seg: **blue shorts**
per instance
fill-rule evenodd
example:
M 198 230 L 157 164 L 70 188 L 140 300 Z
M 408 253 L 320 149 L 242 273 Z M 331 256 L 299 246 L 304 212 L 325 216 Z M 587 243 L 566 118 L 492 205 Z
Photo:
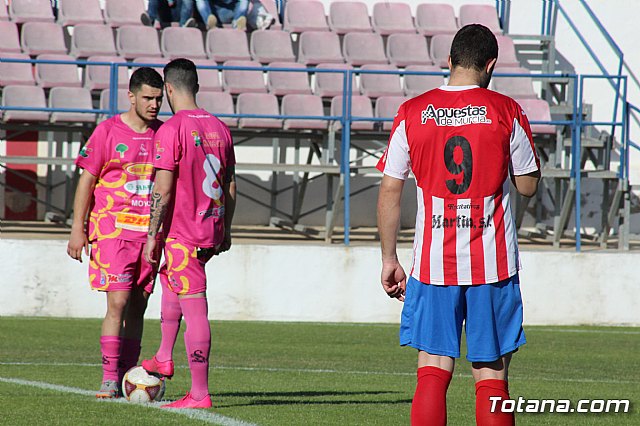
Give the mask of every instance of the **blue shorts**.
M 514 351 L 526 342 L 524 331 L 522 327 L 523 311 L 518 274 L 508 279 L 497 283 L 471 286 L 446 286 L 425 284 L 411 277 L 407 283 L 400 328 L 400 345 L 412 347 L 430 354 L 459 358 L 462 326 L 464 321 L 467 346 L 467 360 L 471 362 L 492 362 L 504 355 Z

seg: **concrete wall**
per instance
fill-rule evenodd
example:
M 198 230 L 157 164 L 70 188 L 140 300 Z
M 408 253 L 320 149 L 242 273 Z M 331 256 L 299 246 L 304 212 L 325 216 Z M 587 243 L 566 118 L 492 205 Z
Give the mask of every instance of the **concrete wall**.
M 357 322 L 398 322 L 402 304 L 386 297 L 379 285 L 379 248 L 374 246 L 351 247 L 318 245 L 261 245 L 237 244 L 231 251 L 208 263 L 210 314 L 211 319 L 251 320 Z M 640 325 L 640 283 L 635 272 L 635 263 L 640 256 L 636 253 L 599 252 L 583 253 L 548 251 L 524 251 L 522 255 L 523 270 L 521 274 L 522 290 L 525 303 L 525 320 L 527 324 L 627 324 Z M 16 315 L 78 317 L 103 317 L 105 310 L 105 297 L 88 289 L 86 274 L 87 263 L 80 264 L 67 257 L 65 240 L 4 240 L 0 241 L 0 270 L 3 274 L 0 289 L 0 316 Z M 147 318 L 159 318 L 159 287 L 150 302 Z M 408 269 L 411 255 L 411 248 L 402 248 L 399 252 L 402 262 Z

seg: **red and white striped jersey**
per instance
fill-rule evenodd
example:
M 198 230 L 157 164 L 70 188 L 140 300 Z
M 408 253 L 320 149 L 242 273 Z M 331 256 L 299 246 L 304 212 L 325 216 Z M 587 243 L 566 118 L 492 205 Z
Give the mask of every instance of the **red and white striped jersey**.
M 388 147 L 377 166 L 385 175 L 405 180 L 411 170 L 416 178 L 418 203 L 411 275 L 420 282 L 442 285 L 473 285 L 497 282 L 513 276 L 520 268 L 515 222 L 511 213 L 509 194 L 509 172 L 515 177 L 539 170 L 539 161 L 534 147 L 529 123 L 523 110 L 514 100 L 499 93 L 473 86 L 443 86 L 406 101 L 399 109 L 394 121 Z

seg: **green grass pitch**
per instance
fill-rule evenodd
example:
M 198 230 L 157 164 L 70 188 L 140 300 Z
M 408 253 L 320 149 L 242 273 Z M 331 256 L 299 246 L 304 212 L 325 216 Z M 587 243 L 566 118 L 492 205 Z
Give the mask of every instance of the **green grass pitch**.
M 210 383 L 214 407 L 206 412 L 207 418 L 194 419 L 181 414 L 133 404 L 96 401 L 90 393 L 97 389 L 101 376 L 98 338 L 100 320 L 2 317 L 0 321 L 0 425 L 198 425 L 207 422 L 231 425 L 408 425 L 411 400 L 415 383 L 416 352 L 412 349 L 398 347 L 397 325 L 379 324 L 281 323 L 212 321 L 212 349 Z M 528 343 L 513 358 L 510 374 L 511 398 L 542 399 L 631 399 L 631 412 L 614 414 L 518 414 L 516 418 L 520 425 L 640 425 L 640 329 L 617 327 L 525 327 Z M 459 359 L 448 394 L 448 425 L 474 425 L 474 388 L 468 362 Z M 181 334 L 175 351 L 176 375 L 167 384 L 165 399 L 174 400 L 185 394 L 190 382 Z M 159 322 L 147 320 L 141 355 L 151 357 L 159 342 Z M 64 386 L 64 389 L 43 389 L 28 385 L 24 381 Z

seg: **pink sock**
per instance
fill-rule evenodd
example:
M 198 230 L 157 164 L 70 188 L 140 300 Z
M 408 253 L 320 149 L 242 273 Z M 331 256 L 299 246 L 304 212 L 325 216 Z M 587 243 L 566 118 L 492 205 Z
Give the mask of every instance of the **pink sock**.
M 208 377 L 209 357 L 211 341 L 211 336 L 210 327 L 208 319 L 208 307 L 206 298 L 182 298 L 180 302 L 187 327 L 184 337 L 192 380 L 192 385 L 190 393 L 195 400 L 201 400 L 207 396 L 209 392 L 208 387 Z
M 138 362 L 141 350 L 141 340 L 128 338 L 123 338 L 122 341 L 120 357 L 119 367 L 119 381 L 121 381 L 127 371 L 138 364 Z
M 179 330 L 182 315 L 182 311 L 178 297 L 165 283 L 166 277 L 160 273 L 160 278 L 162 285 L 161 314 L 161 341 L 160 346 L 156 354 L 157 361 L 168 361 L 173 359 L 173 350 Z
M 118 364 L 122 342 L 122 338 L 118 336 L 101 336 L 100 343 L 102 356 L 103 374 L 103 381 L 109 380 L 118 381 Z

